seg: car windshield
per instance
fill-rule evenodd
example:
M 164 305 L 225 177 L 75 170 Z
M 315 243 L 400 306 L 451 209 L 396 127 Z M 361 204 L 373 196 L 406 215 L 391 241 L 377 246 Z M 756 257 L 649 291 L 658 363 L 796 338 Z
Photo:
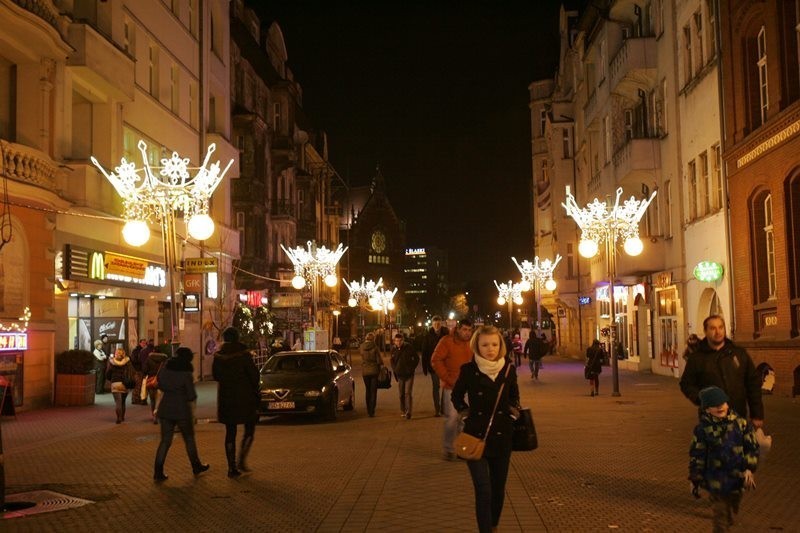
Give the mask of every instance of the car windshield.
M 294 354 L 292 355 L 278 355 L 269 359 L 262 370 L 266 373 L 301 373 L 316 372 L 330 370 L 325 354 Z

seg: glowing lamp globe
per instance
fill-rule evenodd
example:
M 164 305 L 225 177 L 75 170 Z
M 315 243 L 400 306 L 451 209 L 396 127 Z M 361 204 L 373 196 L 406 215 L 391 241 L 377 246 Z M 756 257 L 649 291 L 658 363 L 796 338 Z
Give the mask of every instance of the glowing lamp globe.
M 292 280 L 292 286 L 296 289 L 302 289 L 305 285 L 305 280 L 302 276 L 296 275 Z
M 379 305 L 379 301 L 375 298 L 370 298 L 368 301 L 369 305 L 374 309 L 378 309 L 380 307 Z
M 122 232 L 124 240 L 129 244 L 136 247 L 141 246 L 149 240 L 150 234 L 149 228 L 146 222 L 141 220 L 128 220 L 124 226 Z
M 348 301 L 348 305 L 351 307 L 356 307 L 357 305 L 357 300 L 354 298 L 349 298 Z
M 521 297 L 517 297 L 513 299 L 513 300 L 516 305 L 522 305 L 523 303 L 523 298 Z
M 499 305 L 503 305 L 506 303 L 506 299 L 503 297 L 501 296 L 497 298 L 497 302 Z
M 194 214 L 189 220 L 187 226 L 188 232 L 190 236 L 197 240 L 205 240 L 211 237 L 214 231 L 214 223 L 210 216 L 206 214 Z
M 626 240 L 624 244 L 624 249 L 627 254 L 631 256 L 637 256 L 642 253 L 643 249 L 643 244 L 640 238 L 636 237 L 633 237 Z
M 335 274 L 331 273 L 332 274 L 329 274 L 324 277 L 324 281 L 325 285 L 329 287 L 333 287 L 336 286 L 338 280 Z
M 598 244 L 594 241 L 587 239 L 582 239 L 579 244 L 579 251 L 580 255 L 586 258 L 590 258 L 595 256 L 598 251 Z
M 520 284 L 520 289 L 524 292 L 531 290 L 531 285 L 529 281 L 527 280 L 522 280 Z
M 546 290 L 551 291 L 555 290 L 557 285 L 557 283 L 551 278 L 546 281 L 544 285 Z
M 389 310 L 393 310 L 395 309 L 395 305 L 394 302 L 390 302 L 387 307 L 388 307 Z

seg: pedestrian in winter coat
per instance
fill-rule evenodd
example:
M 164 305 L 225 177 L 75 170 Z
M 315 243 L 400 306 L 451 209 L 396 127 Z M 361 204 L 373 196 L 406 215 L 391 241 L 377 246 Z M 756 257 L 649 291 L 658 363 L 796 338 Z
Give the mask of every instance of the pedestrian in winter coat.
M 399 333 L 394 336 L 391 354 L 391 361 L 393 370 L 398 381 L 398 386 L 400 398 L 400 402 L 401 416 L 409 420 L 412 415 L 412 400 L 415 371 L 419 363 L 419 356 L 414 348 L 410 343 L 406 342 L 402 333 Z
M 142 361 L 140 355 L 147 345 L 146 339 L 140 339 L 136 347 L 132 351 L 130 356 L 131 362 L 135 370 L 135 384 L 132 395 L 132 404 L 147 405 L 147 399 L 141 397 L 142 384 L 143 380 Z
M 723 390 L 715 386 L 702 389 L 699 393 L 701 411 L 698 425 L 694 429 L 692 441 L 690 447 L 689 478 L 692 485 L 692 494 L 697 498 L 701 497 L 698 491 L 702 488 L 709 492 L 713 513 L 713 532 L 727 532 L 733 524 L 733 517 L 739 510 L 743 489 L 755 488 L 754 473 L 758 464 L 759 446 L 755 433 L 755 428 L 728 406 L 728 398 Z
M 257 412 L 260 400 L 259 391 L 259 372 L 248 349 L 240 340 L 239 330 L 230 326 L 222 332 L 223 344 L 215 354 L 212 366 L 213 377 L 218 383 L 218 421 L 226 425 L 225 446 L 229 477 L 238 477 L 242 471 L 249 471 L 246 465 L 246 459 L 254 439 L 255 427 L 259 417 Z M 242 439 L 238 463 L 236 459 L 236 437 L 238 424 L 244 424 L 244 435 Z
M 456 460 L 453 442 L 461 427 L 461 420 L 456 410 L 453 409 L 451 399 L 453 388 L 463 365 L 471 360 L 473 356 L 469 343 L 472 336 L 472 322 L 468 319 L 462 319 L 458 323 L 454 332 L 442 338 L 435 348 L 431 360 L 431 367 L 437 373 L 443 390 L 442 403 L 445 418 L 443 436 L 443 459 L 448 460 Z
M 93 349 L 95 377 L 96 378 L 95 389 L 95 394 L 101 394 L 105 393 L 105 389 L 106 373 L 108 365 L 108 357 L 103 348 L 103 342 L 99 339 L 94 341 L 94 351 Z
M 523 353 L 528 359 L 531 372 L 531 379 L 538 379 L 539 374 L 542 367 L 542 358 L 549 352 L 549 346 L 545 340 L 532 333 L 525 344 Z
M 521 360 L 523 352 L 523 345 L 521 339 L 520 334 L 516 334 L 515 333 L 511 342 L 513 355 L 514 359 L 514 363 L 518 369 L 521 365 Z
M 699 391 L 706 387 L 716 386 L 722 389 L 728 397 L 730 406 L 742 417 L 749 418 L 756 428 L 762 427 L 764 416 L 761 387 L 762 379 L 746 350 L 737 346 L 727 337 L 724 319 L 718 315 L 711 315 L 703 321 L 705 337 L 698 345 L 697 351 L 688 359 L 680 381 L 680 387 L 684 395 L 696 405 L 700 405 Z
M 129 358 L 126 354 L 123 348 L 118 348 L 113 357 L 109 359 L 109 365 L 104 377 L 111 382 L 111 391 L 115 400 L 116 414 L 116 423 L 119 424 L 124 421 L 126 410 L 126 404 L 129 388 L 133 385 L 135 372 Z
M 515 367 L 506 358 L 506 346 L 498 329 L 493 326 L 482 326 L 476 330 L 470 341 L 470 347 L 474 356 L 473 360 L 463 365 L 452 392 L 452 405 L 464 420 L 464 432 L 479 438 L 486 438 L 484 452 L 480 459 L 467 461 L 475 492 L 476 517 L 479 532 L 488 533 L 495 530 L 499 522 L 504 502 L 505 487 L 512 449 L 513 422 L 519 415 L 520 398 Z M 495 412 L 494 407 L 503 384 L 501 396 Z
M 365 341 L 359 346 L 359 351 L 362 358 L 362 375 L 365 387 L 365 398 L 368 415 L 374 417 L 376 408 L 377 396 L 377 381 L 380 370 L 383 365 L 382 359 L 379 351 L 374 341 L 374 332 L 367 333 Z
M 195 401 L 197 397 L 193 381 L 192 351 L 185 347 L 180 347 L 175 351 L 175 356 L 167 361 L 158 374 L 158 389 L 163 394 L 158 407 L 157 415 L 160 422 L 161 438 L 156 454 L 154 466 L 154 480 L 159 483 L 168 479 L 164 472 L 164 465 L 168 451 L 171 445 L 176 426 L 180 429 L 192 470 L 195 476 L 209 469 L 209 465 L 202 463 L 199 457 L 195 441 L 193 412 L 191 404 Z
M 148 353 L 148 355 L 143 366 L 143 373 L 145 381 L 149 377 L 156 376 L 164 363 L 166 362 L 167 358 L 166 354 L 153 350 Z M 149 400 L 152 420 L 153 424 L 159 424 L 158 419 L 155 413 L 158 401 L 158 389 L 151 388 L 146 391 Z
M 437 315 L 432 317 L 432 326 L 423 338 L 421 350 L 422 354 L 422 370 L 424 375 L 430 375 L 432 383 L 432 393 L 434 406 L 435 416 L 440 417 L 443 412 L 443 406 L 442 393 L 440 389 L 440 381 L 438 376 L 431 366 L 431 359 L 434 351 L 440 340 L 449 334 L 448 328 L 443 326 L 442 318 Z
M 599 395 L 599 376 L 602 371 L 602 362 L 604 355 L 602 347 L 599 340 L 595 339 L 592 344 L 587 348 L 584 374 L 590 385 L 590 396 L 594 397 Z

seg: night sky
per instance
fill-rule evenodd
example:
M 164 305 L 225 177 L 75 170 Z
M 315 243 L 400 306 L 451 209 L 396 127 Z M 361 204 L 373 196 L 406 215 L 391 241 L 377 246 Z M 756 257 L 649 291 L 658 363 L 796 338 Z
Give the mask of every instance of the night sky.
M 284 33 L 290 66 L 304 90 L 303 107 L 315 126 L 328 132 L 331 161 L 341 176 L 355 186 L 369 183 L 380 163 L 392 205 L 406 223 L 408 247 L 438 246 L 449 251 L 452 289 L 485 285 L 495 291 L 491 279 L 506 280 L 519 275 L 509 257 L 532 258 L 529 203 L 531 174 L 531 153 L 528 85 L 534 80 L 554 76 L 558 58 L 558 1 L 545 0 L 477 2 L 427 1 L 379 1 L 317 2 L 297 1 L 248 2 L 264 20 L 278 20 Z

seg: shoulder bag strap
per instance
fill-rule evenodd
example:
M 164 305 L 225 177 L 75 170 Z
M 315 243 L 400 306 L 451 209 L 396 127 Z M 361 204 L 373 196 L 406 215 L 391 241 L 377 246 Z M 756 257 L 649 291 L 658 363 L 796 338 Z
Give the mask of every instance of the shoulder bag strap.
M 506 383 L 512 364 L 509 361 L 507 368 L 504 378 L 504 380 L 499 390 L 493 410 L 483 439 L 484 442 L 487 439 L 494 417 Z

